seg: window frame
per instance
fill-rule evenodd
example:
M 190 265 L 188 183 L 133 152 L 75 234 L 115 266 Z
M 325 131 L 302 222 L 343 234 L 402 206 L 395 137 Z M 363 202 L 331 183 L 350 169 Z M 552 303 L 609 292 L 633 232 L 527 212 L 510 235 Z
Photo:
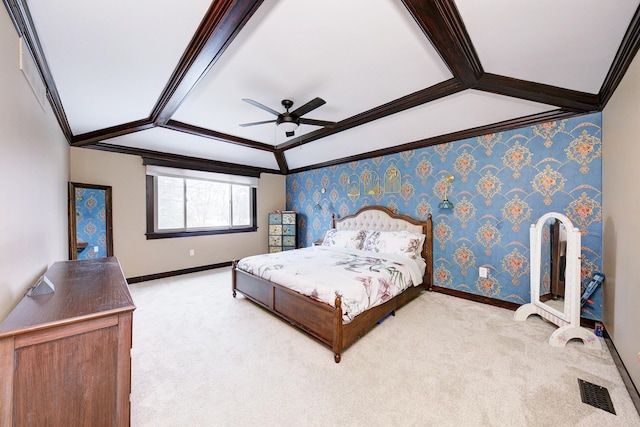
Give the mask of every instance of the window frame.
M 250 194 L 251 226 L 230 226 L 227 228 L 195 228 L 190 230 L 158 231 L 156 229 L 157 212 L 156 199 L 156 180 L 154 175 L 146 175 L 146 223 L 147 229 L 146 236 L 147 240 L 156 239 L 213 235 L 253 232 L 257 231 L 257 190 L 255 186 L 250 186 Z M 182 177 L 182 179 L 194 179 L 196 178 Z M 243 184 L 234 184 L 238 186 Z M 231 207 L 231 214 L 233 212 Z

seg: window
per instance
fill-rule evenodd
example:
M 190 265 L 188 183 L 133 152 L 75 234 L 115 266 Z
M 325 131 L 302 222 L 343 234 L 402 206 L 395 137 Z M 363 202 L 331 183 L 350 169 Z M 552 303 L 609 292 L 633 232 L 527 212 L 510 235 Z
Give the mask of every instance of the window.
M 257 179 L 246 177 L 155 166 L 147 166 L 147 239 L 254 231 L 256 230 L 256 193 Z

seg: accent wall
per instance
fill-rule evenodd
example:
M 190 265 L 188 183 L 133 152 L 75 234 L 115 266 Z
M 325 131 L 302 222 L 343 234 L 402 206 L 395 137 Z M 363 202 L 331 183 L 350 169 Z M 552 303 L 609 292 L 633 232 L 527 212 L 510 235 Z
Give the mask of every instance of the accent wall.
M 298 212 L 299 246 L 309 246 L 329 228 L 332 214 L 339 218 L 354 213 L 362 206 L 383 205 L 397 212 L 423 220 L 432 213 L 434 226 L 434 285 L 491 298 L 521 304 L 530 302 L 529 269 L 529 226 L 547 212 L 564 213 L 582 233 L 582 252 L 581 269 L 583 284 L 596 271 L 602 271 L 602 243 L 601 112 L 577 117 L 459 141 L 292 174 L 286 180 L 287 209 Z M 600 320 L 602 312 L 602 289 L 597 289 L 582 310 L 582 317 Z M 443 198 L 453 203 L 453 209 L 443 209 L 438 207 Z M 488 278 L 479 278 L 478 267 L 489 268 Z

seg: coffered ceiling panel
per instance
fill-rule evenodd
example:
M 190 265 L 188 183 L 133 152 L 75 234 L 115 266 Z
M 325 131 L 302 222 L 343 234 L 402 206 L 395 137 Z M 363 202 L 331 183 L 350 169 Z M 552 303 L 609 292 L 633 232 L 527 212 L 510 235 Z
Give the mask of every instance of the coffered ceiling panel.
M 529 0 L 215 0 L 114 0 L 102 3 L 80 0 L 3 0 L 8 14 L 34 57 L 48 91 L 49 102 L 71 146 L 141 155 L 180 167 L 231 170 L 254 175 L 257 171 L 283 174 L 415 148 L 602 110 L 618 85 L 640 46 L 640 0 Z M 289 134 L 275 123 L 293 126 Z M 283 99 L 294 103 L 287 112 Z M 239 124 L 269 122 L 250 126 Z
M 622 39 L 639 4 L 639 0 L 570 0 L 566 1 L 548 0 L 523 1 L 503 0 L 479 1 L 475 0 L 457 0 L 456 4 L 480 58 L 485 71 L 511 77 L 594 94 L 599 92 Z
M 112 0 L 100 2 L 71 0 L 29 0 L 28 4 L 40 42 L 50 68 L 73 134 L 80 134 L 148 117 L 208 7 L 209 0 L 171 0 L 159 2 L 152 0 Z

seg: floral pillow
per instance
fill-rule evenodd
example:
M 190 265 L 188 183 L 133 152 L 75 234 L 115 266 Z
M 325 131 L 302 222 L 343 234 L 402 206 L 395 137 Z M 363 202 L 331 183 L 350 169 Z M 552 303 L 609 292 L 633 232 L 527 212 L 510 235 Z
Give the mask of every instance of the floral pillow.
M 331 229 L 327 231 L 322 243 L 323 246 L 333 246 L 345 248 L 362 249 L 363 242 L 367 232 L 363 230 L 341 230 Z
M 387 253 L 400 255 L 415 259 L 420 258 L 422 249 L 425 239 L 425 235 L 406 231 L 368 231 L 364 241 L 362 249 L 368 251 L 379 253 Z

